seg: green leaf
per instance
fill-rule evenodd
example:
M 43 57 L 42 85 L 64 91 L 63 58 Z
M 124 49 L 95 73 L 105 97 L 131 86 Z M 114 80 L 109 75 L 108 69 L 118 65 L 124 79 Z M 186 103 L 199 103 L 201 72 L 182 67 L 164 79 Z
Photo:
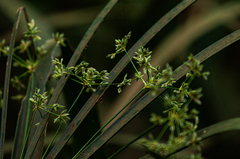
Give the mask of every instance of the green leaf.
M 10 43 L 8 57 L 6 65 L 6 69 L 4 85 L 3 100 L 2 115 L 1 124 L 0 149 L 0 158 L 3 158 L 4 154 L 4 148 L 5 136 L 6 128 L 7 112 L 9 87 L 11 68 L 12 62 L 12 58 L 14 50 L 14 47 L 16 36 L 18 29 L 20 18 L 20 16 L 22 12 L 23 8 L 20 8 L 17 13 L 16 18 L 14 24 L 12 33 Z

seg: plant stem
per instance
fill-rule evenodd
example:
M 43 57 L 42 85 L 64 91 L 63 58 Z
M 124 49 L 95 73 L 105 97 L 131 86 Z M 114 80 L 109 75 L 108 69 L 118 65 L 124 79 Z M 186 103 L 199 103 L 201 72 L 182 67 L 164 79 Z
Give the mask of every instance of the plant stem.
M 125 52 L 130 61 L 136 72 L 137 74 L 139 72 L 133 62 L 126 50 L 125 51 Z M 145 81 L 141 76 L 140 78 L 144 84 L 145 87 L 147 85 Z
M 17 77 L 20 79 L 21 79 L 21 78 L 26 76 L 29 72 L 30 71 L 26 71 Z M 24 77 L 24 79 L 25 79 L 25 78 Z
M 45 152 L 42 157 L 42 159 L 44 159 L 44 158 L 46 155 L 49 149 L 57 135 L 61 128 L 63 124 L 61 123 L 58 128 L 52 139 L 49 144 L 45 151 Z
M 14 61 L 18 62 L 22 67 L 27 68 L 27 65 L 26 60 L 25 62 L 22 58 L 15 54 L 13 54 L 13 57 Z
M 157 126 L 159 125 L 157 124 L 155 124 L 153 125 L 144 131 L 138 136 L 131 141 L 127 144 L 125 145 L 112 155 L 107 159 L 111 159 L 121 152 L 133 143 L 140 138 L 153 129 Z
M 36 112 L 35 112 L 32 117 L 31 122 L 27 131 L 26 132 L 25 130 L 26 134 L 24 141 L 22 150 L 20 158 L 21 159 L 23 158 L 24 151 L 27 141 L 29 134 L 30 133 L 33 122 L 34 117 L 35 119 Z M 27 125 L 26 126 L 27 128 Z
M 83 86 L 77 97 L 69 109 L 68 112 L 69 113 L 79 98 L 85 88 L 85 86 Z
M 29 133 L 30 133 L 31 127 L 34 117 L 36 113 L 34 113 L 33 117 L 32 117 L 30 125 L 29 124 L 30 115 L 31 111 L 30 106 L 31 108 L 31 103 L 28 99 L 27 113 L 26 120 L 25 132 L 24 137 L 24 142 L 20 158 L 23 158 L 24 151 L 28 137 Z M 31 88 L 29 96 L 30 95 L 34 94 L 33 93 L 34 81 L 34 75 L 32 71 L 31 74 Z
M 176 122 L 175 121 L 176 127 L 177 136 L 181 135 L 180 134 L 180 127 L 178 123 Z
M 54 113 L 53 112 L 48 110 L 41 107 L 40 108 L 40 109 L 47 112 L 56 116 L 60 116 L 58 114 Z M 40 112 L 40 111 L 39 110 L 39 112 Z
M 160 140 L 167 129 L 169 127 L 170 123 L 169 121 L 164 127 L 162 131 L 161 131 L 159 135 L 156 139 L 156 141 L 160 141 Z
M 31 66 L 33 64 L 33 60 L 30 53 L 28 49 L 26 50 Z

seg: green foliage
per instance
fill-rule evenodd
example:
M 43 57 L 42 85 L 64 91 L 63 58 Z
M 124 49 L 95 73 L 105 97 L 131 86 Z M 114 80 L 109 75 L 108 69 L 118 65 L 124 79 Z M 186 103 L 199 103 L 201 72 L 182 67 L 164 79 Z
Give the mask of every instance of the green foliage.
M 33 18 L 29 24 L 28 22 L 28 26 L 29 26 L 27 31 L 24 32 L 24 34 L 26 37 L 30 37 L 34 39 L 32 40 L 42 40 L 40 39 L 42 38 L 37 35 L 40 31 L 36 25 L 35 27 L 35 22 Z
M 96 70 L 96 69 L 92 67 L 88 67 L 89 63 L 83 61 L 78 65 L 76 67 L 72 66 L 68 67 L 67 68 L 63 66 L 62 61 L 63 63 L 63 59 L 62 58 L 60 62 L 56 57 L 55 60 L 52 61 L 55 66 L 54 74 L 52 76 L 55 80 L 60 79 L 64 74 L 68 74 L 76 77 L 78 79 L 72 79 L 82 85 L 84 88 L 87 87 L 86 92 L 92 91 L 90 92 L 95 92 L 95 90 L 92 86 L 105 84 L 109 84 L 107 82 L 103 82 L 108 79 L 108 74 L 106 70 L 104 70 L 100 72 Z M 96 80 L 101 80 L 101 83 L 96 83 Z
M 149 120 L 153 125 L 110 157 L 111 158 L 115 156 L 131 144 L 136 141 L 152 155 L 161 158 L 166 158 L 176 153 L 186 147 L 190 147 L 196 150 L 197 154 L 190 154 L 185 158 L 194 159 L 202 159 L 201 150 L 201 141 L 208 136 L 201 135 L 197 129 L 199 122 L 199 111 L 195 108 L 190 106 L 192 101 L 201 106 L 202 88 L 192 89 L 190 86 L 195 77 L 203 77 L 206 81 L 210 73 L 204 72 L 202 62 L 217 52 L 234 42 L 240 39 L 240 32 L 239 30 L 231 34 L 194 56 L 190 54 L 187 61 L 174 71 L 168 63 L 163 70 L 159 65 L 155 66 L 151 65 L 152 51 L 143 46 L 173 18 L 194 1 L 184 1 L 174 8 L 155 25 L 129 50 L 126 49 L 131 36 L 131 31 L 121 39 L 115 39 L 115 52 L 106 56 L 112 59 L 122 52 L 124 56 L 116 66 L 109 74 L 107 70 L 97 71 L 96 68 L 90 67 L 88 62 L 82 61 L 78 64 L 76 64 L 83 50 L 98 27 L 103 19 L 118 0 L 111 0 L 98 16 L 89 29 L 73 55 L 67 66 L 63 65 L 63 58 L 54 58 L 52 51 L 58 46 L 67 46 L 64 34 L 57 33 L 52 35 L 54 43 L 48 50 L 44 45 L 36 47 L 36 40 L 42 40 L 38 34 L 40 32 L 33 19 L 28 24 L 28 29 L 23 33 L 27 39 L 23 39 L 18 46 L 14 47 L 14 43 L 11 43 L 9 47 L 5 45 L 5 39 L 0 44 L 0 55 L 8 56 L 9 61 L 14 61 L 13 66 L 24 68 L 25 72 L 10 79 L 11 62 L 7 67 L 4 92 L 0 91 L 0 105 L 3 105 L 1 127 L 2 127 L 0 148 L 1 158 L 3 158 L 3 149 L 4 145 L 8 95 L 8 87 L 10 80 L 13 87 L 19 90 L 27 88 L 26 95 L 22 103 L 18 120 L 17 128 L 23 130 L 23 135 L 19 136 L 17 131 L 12 155 L 16 158 L 30 158 L 34 157 L 43 158 L 55 158 L 90 111 L 99 101 L 108 87 L 116 84 L 118 93 L 122 93 L 122 87 L 127 85 L 130 86 L 134 81 L 143 83 L 143 88 L 118 112 L 87 141 L 72 158 L 88 158 L 100 148 L 143 109 L 149 105 L 155 98 L 161 98 L 165 109 L 161 115 L 154 112 Z M 78 95 L 69 108 L 57 103 L 57 100 L 65 84 L 69 77 L 76 83 L 82 85 Z M 59 123 L 55 134 L 46 149 L 43 149 L 44 135 L 50 115 L 55 117 L 52 123 Z M 92 94 L 86 103 L 80 106 L 81 110 L 77 114 L 71 122 L 70 116 L 73 107 L 76 107 L 76 102 L 83 97 L 83 90 Z M 122 82 L 114 84 L 114 80 L 129 62 L 135 70 L 133 78 L 128 78 L 129 72 L 125 74 Z M 46 83 L 43 79 L 47 80 L 48 77 L 59 81 L 53 92 L 49 93 L 45 89 Z M 51 65 L 46 65 L 49 67 L 46 72 L 38 69 L 42 61 L 51 59 Z M 65 132 L 53 146 L 53 142 L 58 134 L 63 124 L 67 125 Z M 156 138 L 150 132 L 153 128 L 160 125 L 163 127 Z M 185 79 L 177 88 L 174 84 L 185 74 Z M 20 8 L 18 12 L 15 24 L 18 27 L 20 12 L 25 9 Z M 212 134 L 208 132 L 209 136 L 215 134 L 228 130 L 222 130 L 219 125 L 219 130 L 215 130 Z M 29 83 L 27 87 L 23 84 L 23 80 L 29 77 Z M 167 141 L 162 140 L 163 135 L 169 132 Z M 170 94 L 162 94 L 165 89 L 171 90 Z M 24 96 L 17 95 L 15 99 L 21 100 Z M 149 133 L 149 138 L 140 138 Z M 22 53 L 26 55 L 27 59 L 21 57 Z M 15 27 L 12 35 L 16 35 Z M 131 104 L 130 108 L 126 110 L 125 109 Z M 12 36 L 13 42 L 16 36 Z M 51 70 L 52 66 L 55 70 Z M 210 128 L 205 128 L 210 131 Z
M 165 117 L 161 117 L 160 115 L 156 115 L 155 113 L 151 114 L 150 122 L 161 125 L 165 124 L 165 127 L 169 127 L 170 132 L 169 139 L 166 143 L 160 143 L 160 140 L 163 134 L 165 133 L 166 129 L 163 129 L 160 133 L 157 139 L 154 139 L 152 135 L 149 136 L 150 139 L 143 139 L 139 140 L 139 143 L 154 153 L 159 154 L 163 156 L 170 152 L 175 151 L 175 149 L 181 145 L 189 145 L 201 152 L 200 144 L 199 146 L 199 141 L 201 141 L 201 138 L 197 137 L 197 133 L 196 131 L 198 126 L 199 120 L 198 116 L 199 112 L 196 108 L 189 109 L 189 105 L 191 100 L 200 105 L 201 103 L 200 98 L 202 97 L 201 88 L 194 90 L 190 89 L 190 84 L 195 76 L 204 76 L 205 79 L 207 79 L 207 75 L 209 75 L 209 72 L 201 72 L 203 67 L 198 60 L 194 59 L 192 54 L 188 57 L 189 63 L 184 64 L 189 68 L 189 72 L 186 75 L 186 79 L 182 83 L 179 88 L 175 88 L 171 95 L 167 94 L 164 96 L 163 101 L 166 109 L 163 113 L 168 115 Z
M 125 37 L 121 39 L 115 40 L 116 44 L 115 43 L 116 52 L 108 55 L 107 57 L 115 57 L 117 53 L 118 54 L 124 52 L 125 52 L 129 59 L 136 72 L 135 74 L 135 78 L 133 79 L 127 79 L 127 73 L 124 77 L 123 81 L 119 84 L 117 85 L 118 89 L 118 93 L 121 93 L 122 89 L 120 88 L 125 85 L 131 85 L 131 82 L 141 80 L 145 86 L 144 88 L 147 88 L 151 90 L 151 94 L 154 95 L 157 93 L 157 88 L 161 87 L 165 87 L 172 86 L 173 83 L 175 83 L 174 79 L 171 77 L 173 72 L 172 67 L 167 64 L 166 63 L 166 68 L 164 69 L 160 72 L 160 66 L 153 67 L 150 62 L 151 60 L 151 54 L 152 52 L 142 46 L 138 49 L 138 52 L 135 52 L 135 56 L 133 56 L 133 58 L 139 66 L 143 66 L 143 73 L 137 69 L 135 65 L 129 56 L 129 55 L 126 49 L 126 45 L 131 34 L 131 32 L 129 32 Z M 147 81 L 145 81 L 142 77 L 147 74 Z

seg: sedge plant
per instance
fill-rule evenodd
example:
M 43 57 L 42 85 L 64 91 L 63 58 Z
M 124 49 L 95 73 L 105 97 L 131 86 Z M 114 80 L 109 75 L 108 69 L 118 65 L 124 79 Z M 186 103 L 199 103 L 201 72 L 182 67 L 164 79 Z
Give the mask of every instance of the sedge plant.
M 117 92 L 121 93 L 126 85 L 130 86 L 133 81 L 142 82 L 144 86 L 126 105 L 105 124 L 70 158 L 89 158 L 115 135 L 129 122 L 154 100 L 160 98 L 166 109 L 160 114 L 153 112 L 149 120 L 153 124 L 127 144 L 107 158 L 112 158 L 121 152 L 134 142 L 136 142 L 144 148 L 148 154 L 142 158 L 167 158 L 175 155 L 180 151 L 190 146 L 198 152 L 195 154 L 190 154 L 185 158 L 202 158 L 201 151 L 201 141 L 213 135 L 230 130 L 237 130 L 240 120 L 237 118 L 221 122 L 205 128 L 201 130 L 197 130 L 199 122 L 198 109 L 189 107 L 192 101 L 201 106 L 202 88 L 192 89 L 190 86 L 195 77 L 202 77 L 206 80 L 210 72 L 204 72 L 202 62 L 206 60 L 224 48 L 240 39 L 240 29 L 234 32 L 221 39 L 194 56 L 190 54 L 187 61 L 174 70 L 168 63 L 162 70 L 162 66 L 152 66 L 151 61 L 152 52 L 144 46 L 165 26 L 176 16 L 195 1 L 193 0 L 184 0 L 160 19 L 127 51 L 126 47 L 131 35 L 131 31 L 121 39 L 115 40 L 115 52 L 108 55 L 111 60 L 120 54 L 125 54 L 122 58 L 110 72 L 106 70 L 99 71 L 91 66 L 87 61 L 78 61 L 83 50 L 106 15 L 119 0 L 110 0 L 93 22 L 86 33 L 66 66 L 63 63 L 63 58 L 57 58 L 56 53 L 59 46 L 66 46 L 64 34 L 54 33 L 51 47 L 42 46 L 38 47 L 34 41 L 41 40 L 38 29 L 34 20 L 29 21 L 25 7 L 19 8 L 16 18 L 11 39 L 10 45 L 6 47 L 4 39 L 0 44 L 0 53 L 8 57 L 8 61 L 6 66 L 5 83 L 0 92 L 1 98 L 2 111 L 0 147 L 1 158 L 4 158 L 4 147 L 7 115 L 9 86 L 10 84 L 18 90 L 26 88 L 26 94 L 13 97 L 22 101 L 16 128 L 14 143 L 12 151 L 12 158 L 57 158 L 59 153 L 88 114 L 104 94 L 107 89 L 111 86 L 117 86 Z M 71 105 L 67 108 L 63 105 L 58 103 L 57 101 L 67 80 L 71 80 L 82 86 L 77 97 Z M 28 27 L 24 34 L 27 40 L 22 40 L 19 46 L 14 47 L 16 35 L 18 28 L 21 12 L 24 12 Z M 43 144 L 45 140 L 50 115 L 54 117 L 53 123 L 58 124 L 57 129 L 54 135 L 46 148 L 44 148 Z M 73 119 L 70 119 L 69 115 L 73 107 L 76 107 L 77 100 L 81 99 L 84 91 L 92 94 Z M 134 78 L 129 78 L 126 73 L 121 83 L 114 83 L 115 79 L 129 63 L 131 64 L 134 70 Z M 10 76 L 12 61 L 14 61 L 13 66 L 24 68 L 26 71 L 19 76 L 15 76 L 11 80 Z M 58 83 L 51 94 L 46 87 L 48 79 L 55 79 Z M 162 128 L 157 137 L 153 136 L 150 131 L 161 124 Z M 59 139 L 54 143 L 57 135 L 64 124 L 67 125 Z M 185 80 L 181 83 L 179 87 L 175 86 L 179 79 L 185 76 Z M 169 132 L 167 141 L 163 143 L 162 136 Z M 23 59 L 19 54 L 26 53 L 27 59 Z M 26 87 L 23 83 L 24 79 L 28 79 L 28 84 Z M 168 94 L 162 93 L 167 89 L 172 91 Z M 141 138 L 148 133 L 149 138 Z

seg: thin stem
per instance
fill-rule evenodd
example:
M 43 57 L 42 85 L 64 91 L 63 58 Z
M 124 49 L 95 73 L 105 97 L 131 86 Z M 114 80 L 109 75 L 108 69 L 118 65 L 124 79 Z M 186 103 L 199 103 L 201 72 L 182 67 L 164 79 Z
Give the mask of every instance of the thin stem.
M 27 55 L 32 66 L 33 63 L 33 60 L 30 53 L 28 49 L 26 50 L 27 54 Z
M 35 112 L 32 117 L 31 122 L 29 126 L 27 132 L 26 130 L 27 134 L 26 132 L 26 137 L 25 137 L 22 150 L 20 158 L 21 159 L 23 158 L 24 152 L 28 137 L 30 133 L 33 122 L 34 117 L 35 119 L 36 112 Z M 27 127 L 27 126 L 26 125 L 26 127 Z
M 119 114 L 133 101 L 145 88 L 142 88 L 128 103 L 117 113 L 103 126 L 90 138 L 87 142 L 76 154 L 73 158 L 74 159 L 75 159 L 82 150 L 96 137 L 101 131 L 103 129 L 114 119 L 115 119 L 115 117 Z
M 146 134 L 159 125 L 157 124 L 155 124 L 153 125 L 147 129 L 143 131 L 140 135 L 135 138 L 127 144 L 125 145 L 112 155 L 107 159 L 111 159 L 121 152 L 133 143 Z
M 84 84 L 79 81 L 72 78 L 70 78 L 71 80 L 80 84 L 81 85 L 82 85 Z
M 176 121 L 176 128 L 177 136 L 181 135 L 180 134 L 180 127 L 178 123 Z
M 24 150 L 27 140 L 28 136 L 30 132 L 31 127 L 35 114 L 34 115 L 31 120 L 30 126 L 29 124 L 30 112 L 31 112 L 30 108 L 31 106 L 31 102 L 28 100 L 27 114 L 26 119 L 25 133 L 24 136 L 24 144 L 22 150 L 20 159 L 21 158 L 23 157 Z M 34 75 L 32 71 L 31 74 L 31 88 L 29 96 L 30 95 L 34 94 L 33 93 L 34 81 Z
M 28 126 L 30 115 L 30 113 L 31 109 L 30 111 L 31 103 L 29 99 L 28 102 L 28 106 L 27 113 L 26 124 L 27 122 L 25 129 L 25 133 L 28 128 Z M 32 71 L 31 73 L 31 90 L 30 95 L 34 94 L 33 93 L 34 81 L 34 75 Z M 26 134 L 25 135 L 26 137 Z
M 60 116 L 59 115 L 48 110 L 41 107 L 40 108 L 40 109 L 47 112 L 56 116 Z M 40 111 L 39 110 L 39 112 L 40 112 Z
M 102 84 L 98 83 L 94 83 L 90 85 L 118 85 L 120 83 L 100 83 Z M 68 78 L 75 82 L 79 83 L 79 84 L 83 85 L 81 82 L 75 79 L 71 78 Z
M 169 89 L 178 90 L 180 88 L 174 87 L 169 87 L 165 86 L 167 87 L 162 87 L 160 88 L 165 88 Z
M 77 97 L 67 112 L 69 113 L 79 98 L 85 88 L 85 86 L 83 86 Z
M 28 71 L 26 71 L 17 77 L 20 79 L 25 76 L 30 72 Z M 32 72 L 31 71 L 31 73 L 32 73 Z
M 27 64 L 25 60 L 22 59 L 22 58 L 15 54 L 13 54 L 13 57 L 14 61 L 18 62 L 20 65 L 26 68 L 27 68 Z
M 194 78 L 195 78 L 196 74 L 192 74 L 194 75 L 192 76 L 191 77 L 187 83 L 189 84 L 188 87 L 190 85 Z
M 169 127 L 170 123 L 169 121 L 164 127 L 157 138 L 156 137 L 156 141 L 160 141 L 160 140 L 167 129 Z
M 61 123 L 59 126 L 59 127 L 53 137 L 45 151 L 45 152 L 42 157 L 42 159 L 44 159 L 50 147 L 55 139 L 63 124 Z
M 189 104 L 190 104 L 193 99 L 191 98 L 190 97 L 184 106 L 185 109 Z
M 139 72 L 133 62 L 126 50 L 125 51 L 125 52 L 130 61 L 136 72 L 137 74 Z M 145 81 L 141 76 L 140 78 L 146 87 L 146 85 L 147 85 Z

